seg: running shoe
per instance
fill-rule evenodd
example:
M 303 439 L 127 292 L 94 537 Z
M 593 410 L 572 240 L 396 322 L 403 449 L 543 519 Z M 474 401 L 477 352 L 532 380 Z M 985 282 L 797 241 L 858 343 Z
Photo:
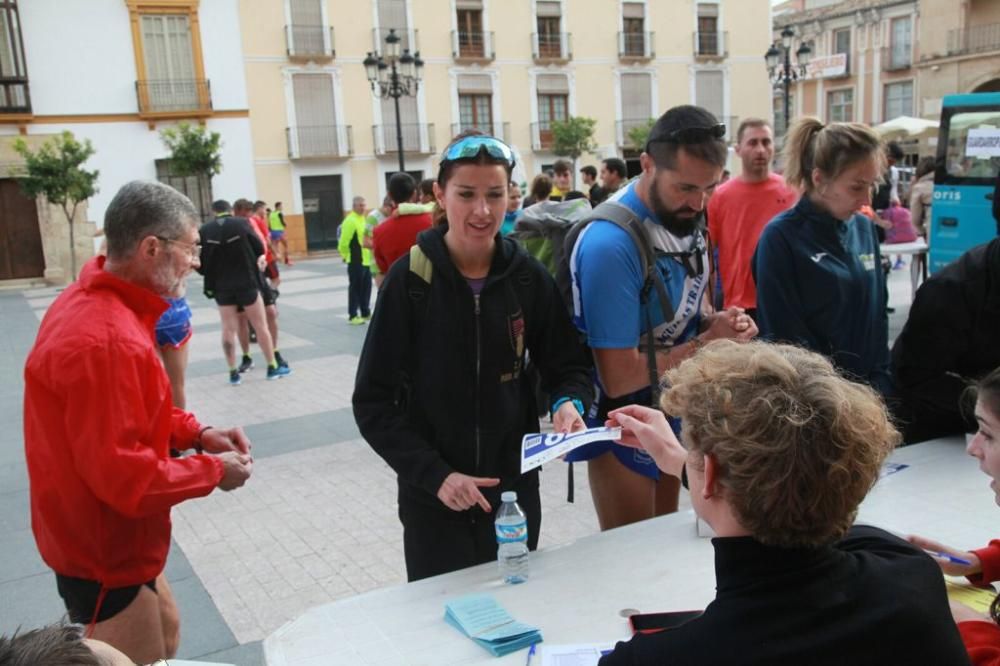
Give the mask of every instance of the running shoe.
M 899 270 L 905 267 L 906 266 L 906 262 L 901 258 L 898 258 L 893 266 L 893 270 Z
M 235 386 L 241 384 L 242 380 L 240 373 L 238 369 L 230 371 L 229 379 L 229 384 Z
M 237 370 L 237 372 L 241 374 L 246 372 L 254 367 L 253 358 L 249 355 L 243 355 L 242 360 Z
M 279 366 L 284 367 L 289 367 L 287 361 L 284 359 L 279 351 L 274 352 L 275 357 L 275 361 L 277 362 Z
M 354 316 L 349 319 L 348 322 L 351 325 L 363 325 L 368 321 L 360 316 Z
M 266 378 L 268 380 L 280 379 L 291 374 L 291 370 L 286 366 L 279 366 L 275 367 L 269 367 L 267 371 Z

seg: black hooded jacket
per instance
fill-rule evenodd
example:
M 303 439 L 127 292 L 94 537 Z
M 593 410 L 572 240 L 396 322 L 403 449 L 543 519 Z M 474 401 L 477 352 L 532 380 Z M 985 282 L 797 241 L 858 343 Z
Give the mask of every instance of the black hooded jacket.
M 445 509 L 435 495 L 450 472 L 502 479 L 499 487 L 481 489 L 492 505 L 503 491 L 525 483 L 537 486 L 537 473 L 520 480 L 520 451 L 523 434 L 539 431 L 534 388 L 523 372 L 526 351 L 540 372 L 544 386 L 553 397 L 579 398 L 587 409 L 592 398 L 588 359 L 549 273 L 513 240 L 499 237 L 487 280 L 478 299 L 452 262 L 444 242 L 445 226 L 422 231 L 417 242 L 434 268 L 429 285 L 410 269 L 410 255 L 405 255 L 392 265 L 382 286 L 358 366 L 352 406 L 361 434 L 398 475 L 401 501 L 410 500 Z

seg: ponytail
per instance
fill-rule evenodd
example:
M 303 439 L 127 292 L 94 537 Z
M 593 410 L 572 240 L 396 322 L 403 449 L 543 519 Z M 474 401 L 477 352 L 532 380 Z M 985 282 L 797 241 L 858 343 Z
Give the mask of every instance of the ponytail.
M 884 145 L 880 137 L 870 127 L 857 123 L 836 122 L 825 125 L 816 117 L 803 117 L 794 123 L 787 134 L 783 151 L 785 165 L 784 176 L 787 183 L 808 193 L 813 189 L 812 174 L 816 168 L 828 179 L 834 180 L 847 169 L 860 161 L 872 159 L 877 160 L 879 172 L 884 171 L 886 162 Z
M 791 187 L 803 189 L 807 191 L 812 187 L 811 176 L 814 166 L 815 138 L 824 128 L 824 124 L 818 118 L 806 116 L 796 121 L 788 131 L 782 151 L 785 166 L 784 171 L 784 178 Z

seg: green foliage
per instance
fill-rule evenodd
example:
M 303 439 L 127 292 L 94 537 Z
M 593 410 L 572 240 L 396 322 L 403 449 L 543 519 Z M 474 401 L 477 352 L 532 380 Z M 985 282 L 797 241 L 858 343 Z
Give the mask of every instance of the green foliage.
M 597 121 L 588 117 L 572 117 L 564 121 L 552 121 L 551 128 L 553 139 L 553 154 L 571 157 L 574 162 L 584 153 L 593 152 L 597 147 L 594 137 Z
M 639 150 L 644 150 L 651 130 L 657 120 L 651 117 L 646 123 L 635 126 L 628 130 L 626 138 L 631 146 Z
M 220 173 L 222 169 L 221 154 L 221 135 L 216 132 L 209 132 L 205 127 L 182 122 L 176 126 L 163 129 L 160 133 L 161 139 L 171 153 L 171 175 L 186 177 L 203 175 L 209 178 Z
M 81 167 L 95 152 L 90 140 L 78 141 L 71 132 L 65 131 L 60 135 L 49 140 L 36 151 L 31 150 L 24 139 L 18 138 L 14 143 L 14 150 L 24 159 L 27 175 L 19 177 L 19 185 L 26 195 L 33 199 L 42 194 L 51 202 L 64 208 L 75 209 L 76 204 L 89 198 L 95 194 L 98 171 L 87 171 Z

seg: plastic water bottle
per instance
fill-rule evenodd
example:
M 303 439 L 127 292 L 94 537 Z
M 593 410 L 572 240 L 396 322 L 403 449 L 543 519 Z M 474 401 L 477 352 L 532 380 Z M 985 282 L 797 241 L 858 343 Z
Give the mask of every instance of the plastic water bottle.
M 528 532 L 526 515 L 518 504 L 516 492 L 506 491 L 501 494 L 502 504 L 497 512 L 495 527 L 498 544 L 498 562 L 501 578 L 506 584 L 518 584 L 526 581 L 529 575 L 528 564 Z

